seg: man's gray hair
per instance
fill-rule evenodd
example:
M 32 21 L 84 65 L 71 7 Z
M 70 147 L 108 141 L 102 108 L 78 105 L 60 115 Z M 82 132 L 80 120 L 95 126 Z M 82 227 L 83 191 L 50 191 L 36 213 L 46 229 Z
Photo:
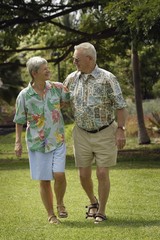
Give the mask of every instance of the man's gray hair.
M 96 62 L 97 56 L 96 49 L 95 48 L 92 44 L 88 42 L 83 42 L 85 43 L 82 43 L 78 45 L 77 44 L 74 48 L 75 50 L 82 49 L 82 50 L 84 54 L 92 57 L 95 62 Z
M 47 64 L 47 60 L 39 56 L 34 56 L 36 57 L 31 57 L 27 62 L 26 64 L 27 68 L 28 71 L 32 78 L 32 71 L 33 71 L 37 72 L 41 65 L 43 64 Z

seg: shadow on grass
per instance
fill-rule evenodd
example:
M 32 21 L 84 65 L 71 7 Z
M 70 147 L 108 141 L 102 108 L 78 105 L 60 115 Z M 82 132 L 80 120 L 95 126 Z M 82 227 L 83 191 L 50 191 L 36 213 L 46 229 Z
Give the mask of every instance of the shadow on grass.
M 160 149 L 156 150 L 150 151 L 123 151 L 118 154 L 118 158 L 117 165 L 113 168 L 118 169 L 126 169 L 130 168 L 134 169 L 153 168 L 159 168 L 160 166 Z
M 0 171 L 5 170 L 16 170 L 29 169 L 29 165 L 28 158 L 18 159 L 14 159 L 15 158 L 11 159 L 0 159 Z
M 114 170 L 131 169 L 140 169 L 151 168 L 151 169 L 160 167 L 160 156 L 159 152 L 153 152 L 147 153 L 139 151 L 140 152 L 136 152 L 132 151 L 134 152 L 122 152 L 118 154 L 118 156 L 117 165 L 113 167 Z M 18 159 L 15 157 L 10 157 L 4 156 L 4 157 L 0 159 L 0 170 L 14 170 L 29 169 L 29 164 L 28 157 L 24 157 L 20 159 Z M 72 155 L 67 155 L 66 162 L 66 169 L 75 169 L 75 165 L 74 156 Z M 95 165 L 93 165 L 93 168 L 95 168 Z
M 118 154 L 117 165 L 112 168 L 116 170 L 129 169 L 136 169 L 155 168 L 159 168 L 160 166 L 160 154 L 159 152 L 157 153 L 144 154 L 144 152 L 134 153 L 135 152 L 129 153 L 124 152 Z M 73 155 L 67 155 L 67 168 L 75 168 L 74 158 Z M 95 168 L 96 167 L 94 163 L 93 168 Z
M 87 228 L 92 227 L 90 228 L 99 227 L 108 227 L 112 226 L 130 228 L 148 227 L 160 227 L 160 221 L 158 220 L 141 220 L 135 219 L 137 220 L 117 219 L 111 218 L 99 224 L 94 224 L 93 220 L 84 220 L 83 222 L 77 221 L 67 221 L 69 220 L 63 221 L 63 227 L 64 225 L 71 228 Z

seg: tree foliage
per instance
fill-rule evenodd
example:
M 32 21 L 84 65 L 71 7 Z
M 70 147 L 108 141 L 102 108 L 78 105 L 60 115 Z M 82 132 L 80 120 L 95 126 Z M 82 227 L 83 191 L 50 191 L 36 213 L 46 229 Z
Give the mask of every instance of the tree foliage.
M 148 46 L 152 44 L 154 50 L 155 42 L 159 42 L 160 30 L 159 26 L 160 22 L 160 5 L 157 0 L 121 0 L 117 1 L 113 0 L 82 0 L 78 1 L 72 0 L 41 0 L 37 1 L 33 0 L 1 0 L 0 3 L 0 71 L 4 66 L 10 68 L 15 62 L 21 66 L 25 66 L 26 60 L 33 55 L 40 55 L 45 57 L 51 65 L 61 63 L 61 76 L 63 81 L 65 75 L 72 69 L 71 60 L 71 55 L 74 45 L 84 41 L 89 41 L 94 44 L 98 52 L 98 63 L 103 67 L 113 71 L 121 80 L 126 92 L 130 95 L 133 84 L 131 80 L 130 55 L 131 41 L 135 39 L 138 44 L 138 48 L 142 60 L 144 60 L 142 65 L 143 69 L 142 86 L 148 85 L 149 79 L 145 76 L 150 76 L 146 70 L 145 59 L 152 55 L 146 50 Z M 56 78 L 57 69 L 52 66 L 53 74 Z M 146 97 L 151 96 L 143 90 L 143 93 Z M 158 76 L 156 76 L 153 83 L 156 83 Z
M 150 74 L 146 70 L 151 61 L 147 63 L 146 59 L 150 56 L 154 59 L 153 53 L 160 39 L 160 0 L 118 0 L 85 0 L 76 1 L 74 0 L 31 0 L 0 0 L 0 48 L 1 52 L 0 61 L 0 72 L 4 66 L 10 67 L 17 62 L 20 66 L 24 66 L 27 58 L 33 55 L 39 54 L 47 59 L 49 63 L 58 63 L 58 68 L 61 61 L 61 73 L 66 75 L 71 66 L 71 53 L 75 45 L 85 41 L 91 41 L 95 46 L 98 53 L 98 64 L 116 74 L 118 78 L 123 79 L 122 85 L 125 89 L 124 92 L 130 95 L 133 88 L 130 85 L 134 86 L 135 94 L 135 98 L 140 139 L 139 143 L 149 143 L 150 141 L 145 128 L 142 105 L 142 92 L 145 96 L 149 96 L 148 89 L 152 89 L 152 84 L 155 85 L 159 78 L 158 74 Z M 154 68 L 150 68 L 150 72 L 154 72 Z M 132 71 L 126 71 L 129 66 Z M 153 51 L 149 51 L 151 44 Z M 3 81 L 2 74 L 0 73 L 1 80 Z M 67 62 L 67 72 L 66 69 L 65 62 Z M 143 85 L 143 91 L 140 90 Z M 133 82 L 130 81 L 133 77 Z
M 58 60 L 60 61 L 66 58 L 68 54 L 72 51 L 74 45 L 84 41 L 96 41 L 113 37 L 118 41 L 128 45 L 131 39 L 135 38 L 145 44 L 154 40 L 159 40 L 160 10 L 160 5 L 157 0 L 142 0 L 144 1 L 135 0 L 103 1 L 105 0 L 87 1 L 81 0 L 77 2 L 76 0 L 61 1 L 45 0 L 33 1 L 21 0 L 17 1 L 9 0 L 1 0 L 0 5 L 0 35 L 1 39 L 0 44 L 1 54 L 2 52 L 1 61 L 6 60 L 6 54 L 23 51 L 30 51 L 39 50 L 44 51 L 51 49 L 60 50 L 61 54 Z M 29 44 L 20 48 L 21 41 L 24 37 L 33 35 L 37 38 L 37 42 L 31 46 Z M 44 40 L 42 45 L 37 46 L 41 37 L 43 38 L 46 34 L 47 36 Z

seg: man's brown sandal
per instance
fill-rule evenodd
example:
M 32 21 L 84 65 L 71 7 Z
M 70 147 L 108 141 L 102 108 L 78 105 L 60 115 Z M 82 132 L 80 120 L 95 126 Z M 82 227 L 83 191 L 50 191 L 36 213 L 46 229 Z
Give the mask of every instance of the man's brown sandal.
M 90 219 L 95 218 L 97 212 L 99 208 L 99 204 L 97 199 L 95 196 L 95 198 L 97 202 L 88 206 L 85 207 L 89 209 L 88 210 L 86 213 L 86 218 L 90 218 L 88 219 L 92 218 Z M 94 209 L 95 209 L 95 211 L 91 211 Z
M 60 224 L 61 223 L 57 218 L 55 215 L 53 215 L 49 217 L 48 220 L 50 224 Z
M 95 219 L 94 223 L 97 224 L 101 223 L 106 220 L 107 220 L 107 219 L 106 215 L 100 214 L 102 213 L 97 213 L 95 217 Z
M 58 205 L 57 208 L 58 217 L 61 218 L 67 218 L 68 216 L 68 211 L 67 213 L 66 209 L 64 205 Z

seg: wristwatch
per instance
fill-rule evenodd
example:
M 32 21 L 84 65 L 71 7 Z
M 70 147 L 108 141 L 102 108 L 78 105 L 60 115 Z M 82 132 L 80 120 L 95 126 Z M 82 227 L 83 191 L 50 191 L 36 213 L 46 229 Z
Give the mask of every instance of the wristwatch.
M 118 128 L 123 129 L 121 130 L 125 131 L 125 126 L 118 126 Z

